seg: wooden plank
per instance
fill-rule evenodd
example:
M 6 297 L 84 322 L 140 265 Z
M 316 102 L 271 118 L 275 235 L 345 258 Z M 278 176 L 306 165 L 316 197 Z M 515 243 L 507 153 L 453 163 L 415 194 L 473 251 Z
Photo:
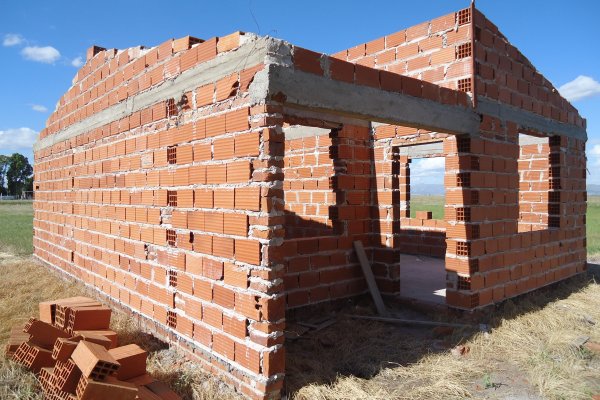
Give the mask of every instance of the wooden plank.
M 313 332 L 319 331 L 326 328 L 332 325 L 336 322 L 336 318 L 332 318 L 324 321 L 319 324 L 314 324 L 307 322 L 298 322 L 299 325 L 307 327 L 312 329 L 312 333 Z
M 357 254 L 363 273 L 365 276 L 369 290 L 377 308 L 378 314 L 383 315 L 388 315 L 388 313 L 378 288 L 376 282 L 361 241 L 354 241 L 353 245 Z
M 389 317 L 364 316 L 360 315 L 345 315 L 350 318 L 368 320 L 384 322 L 410 325 L 432 327 L 439 326 L 461 328 L 465 328 L 476 329 L 476 326 L 472 325 L 461 324 L 455 323 L 448 323 L 431 321 L 411 320 Z

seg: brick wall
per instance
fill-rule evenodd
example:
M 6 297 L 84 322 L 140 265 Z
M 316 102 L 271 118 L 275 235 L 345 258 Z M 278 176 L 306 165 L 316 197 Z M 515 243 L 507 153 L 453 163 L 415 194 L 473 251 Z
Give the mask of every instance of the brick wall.
M 400 252 L 444 256 L 448 275 L 447 303 L 453 307 L 471 309 L 498 302 L 584 271 L 586 264 L 585 219 L 585 139 L 555 135 L 482 113 L 479 131 L 460 136 L 440 132 L 439 121 L 383 117 L 387 123 L 421 120 L 423 127 L 365 123 L 371 114 L 335 108 L 336 102 L 307 102 L 282 93 L 249 92 L 254 75 L 264 69 L 263 61 L 248 62 L 260 38 L 239 33 L 205 41 L 187 36 L 150 49 L 136 48 L 121 51 L 92 48 L 87 60 L 40 135 L 35 153 L 34 256 L 94 287 L 180 345 L 193 351 L 207 369 L 218 373 L 252 398 L 277 398 L 284 383 L 284 310 L 366 292 L 365 282 L 351 245 L 358 239 L 364 244 L 380 289 L 387 294 L 399 293 Z M 313 84 L 335 79 L 343 90 L 354 85 L 397 94 L 414 107 L 414 96 L 438 112 L 454 112 L 477 124 L 469 93 L 475 78 L 478 100 L 504 103 L 584 129 L 585 121 L 537 75 L 529 70 L 527 62 L 481 14 L 469 8 L 331 56 L 281 43 L 280 64 L 268 67 L 263 75 L 281 69 Z M 445 159 L 445 221 L 409 218 L 410 155 L 401 153 L 405 146 L 442 142 Z M 548 138 L 548 145 L 519 145 L 520 132 Z M 299 127 L 309 133 L 300 136 L 288 135 L 287 129 Z M 280 50 L 265 47 L 267 59 Z M 475 59 L 468 48 L 475 43 Z
M 519 232 L 535 230 L 543 230 L 548 228 L 549 219 L 550 197 L 555 196 L 554 186 L 556 182 L 552 181 L 550 176 L 561 169 L 550 169 L 551 156 L 549 138 L 536 138 L 531 136 L 520 134 L 518 167 L 519 175 Z M 560 151 L 558 147 L 553 154 L 560 157 Z M 551 186 L 553 190 L 550 192 Z
M 471 23 L 471 9 L 465 9 L 414 26 L 334 54 L 333 57 L 371 68 L 382 69 L 436 84 L 440 86 L 467 92 L 471 91 L 472 62 Z
M 329 135 L 318 135 L 315 129 L 305 127 L 306 136 L 291 140 L 286 140 L 285 169 L 284 196 L 286 213 L 286 239 L 331 236 L 335 236 L 340 229 L 339 223 L 334 230 L 333 221 L 330 217 L 330 208 L 336 205 L 336 194 L 330 187 L 330 177 L 334 175 L 334 162 L 331 157 L 330 151 L 333 144 Z
M 279 137 L 268 128 L 265 106 L 251 106 L 245 94 L 254 75 L 262 66 L 250 65 L 200 86 L 191 82 L 184 93 L 188 101 L 162 98 L 152 106 L 124 115 L 106 124 L 36 151 L 35 178 L 36 191 L 34 233 L 35 256 L 100 290 L 122 305 L 156 322 L 164 331 L 176 333 L 179 343 L 193 343 L 194 352 L 249 396 L 257 398 L 279 392 L 282 380 L 275 375 L 283 372 L 282 332 L 276 325 L 284 316 L 284 303 L 269 266 L 267 244 L 275 223 L 268 213 L 272 206 L 271 148 Z M 237 47 L 243 36 L 235 35 L 203 41 L 188 38 L 172 41 L 151 49 L 97 50 L 78 74 L 73 86 L 61 100 L 41 137 L 62 134 L 64 129 L 122 102 L 131 102 L 164 81 L 174 79 L 187 71 Z
M 417 25 L 334 54 L 332 57 L 355 63 L 357 69 L 365 67 L 385 70 L 463 92 L 471 92 L 473 71 L 471 23 L 471 9 L 465 9 Z M 383 219 L 390 218 L 397 225 L 395 229 L 390 228 L 386 238 L 382 239 L 382 243 L 389 243 L 392 237 L 402 253 L 441 257 L 445 255 L 445 225 L 444 221 L 411 219 L 409 213 L 410 186 L 407 182 L 408 163 L 399 161 L 402 169 L 398 188 L 391 188 L 392 182 L 386 187 L 382 179 L 378 179 L 378 190 L 383 200 L 388 196 L 396 196 L 395 202 L 399 202 L 401 211 L 392 211 Z M 381 168 L 391 168 L 391 146 L 403 146 L 445 138 L 447 134 L 431 132 L 424 129 L 393 125 L 380 125 L 375 129 L 376 147 L 381 144 L 384 152 L 383 159 L 388 165 Z M 393 200 L 389 199 L 386 206 L 388 210 L 393 209 Z M 422 91 L 430 90 L 423 87 Z
M 376 164 L 377 202 L 382 227 L 388 227 L 382 231 L 381 243 L 389 247 L 396 247 L 398 251 L 402 253 L 438 257 L 443 257 L 445 253 L 445 222 L 441 220 L 410 218 L 410 156 L 400 156 L 400 147 L 443 141 L 449 135 L 430 132 L 413 128 L 388 125 L 379 125 L 374 130 L 374 143 Z
M 446 201 L 447 239 L 446 268 L 450 273 L 449 283 L 453 287 L 447 290 L 447 301 L 449 305 L 461 308 L 472 308 L 498 302 L 552 283 L 581 272 L 586 269 L 585 216 L 585 154 L 583 141 L 572 138 L 550 136 L 551 154 L 559 154 L 551 159 L 550 167 L 555 169 L 557 190 L 547 191 L 543 199 L 548 199 L 551 193 L 556 193 L 552 199 L 560 206 L 554 210 L 547 228 L 529 231 L 519 231 L 519 151 L 518 136 L 520 129 L 517 124 L 484 116 L 481 126 L 481 138 L 450 138 L 446 140 L 448 157 L 454 160 L 454 166 L 446 168 Z
M 286 235 L 284 243 L 286 273 L 285 280 L 288 309 L 361 293 L 366 289 L 364 278 L 353 251 L 353 240 L 360 240 L 369 249 L 372 224 L 370 211 L 371 199 L 371 153 L 369 149 L 369 128 L 345 125 L 340 129 L 331 129 L 328 134 L 317 136 L 310 135 L 286 141 L 284 191 L 286 215 Z M 288 118 L 290 122 L 309 124 L 312 121 L 303 121 L 296 118 Z M 377 274 L 381 282 L 387 281 L 387 276 L 381 271 Z M 301 128 L 308 134 L 314 129 L 308 125 Z
M 581 127 L 585 127 L 585 122 L 574 107 L 560 95 L 558 91 L 531 63 L 516 47 L 509 43 L 508 39 L 500 32 L 496 26 L 479 11 L 475 9 L 474 28 L 475 37 L 476 91 L 478 95 L 533 112 L 542 116 Z

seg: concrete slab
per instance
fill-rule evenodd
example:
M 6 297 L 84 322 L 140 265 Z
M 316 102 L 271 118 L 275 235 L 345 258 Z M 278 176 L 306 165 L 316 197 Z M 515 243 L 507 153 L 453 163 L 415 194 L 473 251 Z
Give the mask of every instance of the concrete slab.
M 412 299 L 428 303 L 439 304 L 445 304 L 446 288 L 446 280 L 445 263 L 444 259 L 403 254 L 400 257 L 400 278 L 401 284 L 400 293 L 400 297 L 405 298 Z

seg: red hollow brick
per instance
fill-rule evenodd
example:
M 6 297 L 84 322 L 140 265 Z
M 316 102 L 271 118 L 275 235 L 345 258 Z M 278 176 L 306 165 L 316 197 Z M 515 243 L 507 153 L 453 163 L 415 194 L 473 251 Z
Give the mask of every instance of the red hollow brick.
M 323 69 L 321 65 L 321 60 L 322 54 L 296 46 L 293 52 L 294 65 L 297 69 L 314 74 L 323 75 Z
M 261 255 L 261 247 L 260 242 L 253 240 L 248 240 L 237 239 L 235 242 L 235 259 L 247 263 L 256 265 L 260 265 Z

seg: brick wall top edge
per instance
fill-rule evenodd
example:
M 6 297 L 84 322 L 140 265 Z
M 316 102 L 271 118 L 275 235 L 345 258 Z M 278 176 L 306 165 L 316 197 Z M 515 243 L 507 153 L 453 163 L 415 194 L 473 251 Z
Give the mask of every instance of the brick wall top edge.
M 465 107 L 470 106 L 470 99 L 467 93 L 438 85 L 430 82 L 391 71 L 374 68 L 343 60 L 297 46 L 293 46 L 293 60 L 295 69 L 329 78 L 333 80 L 380 89 L 385 91 L 401 93 L 407 95 L 420 98 L 447 105 Z
M 54 111 L 47 119 L 45 128 L 40 132 L 39 139 L 55 134 L 73 123 L 85 118 L 77 115 L 83 106 L 89 106 L 90 100 L 100 100 L 103 95 L 115 95 L 119 87 L 126 83 L 139 79 L 143 75 L 149 73 L 154 69 L 166 64 L 171 60 L 182 58 L 185 53 L 195 48 L 197 52 L 200 45 L 210 43 L 210 47 L 214 47 L 214 53 L 211 49 L 207 54 L 203 49 L 203 55 L 196 61 L 197 65 L 219 54 L 234 50 L 247 41 L 255 39 L 256 35 L 238 31 L 228 35 L 205 40 L 189 36 L 177 39 L 169 39 L 161 44 L 153 47 L 136 46 L 124 49 L 105 49 L 98 46 L 92 46 L 88 51 L 89 57 L 73 78 L 72 85 L 59 100 Z M 129 70 L 133 70 L 132 76 L 124 77 Z M 113 88 L 115 93 L 109 92 Z
M 531 62 L 517 47 L 512 44 L 493 22 L 488 19 L 482 12 L 476 9 L 474 19 L 476 48 L 474 52 L 475 60 L 478 65 L 477 79 L 485 81 L 492 85 L 497 84 L 505 90 L 504 96 L 496 93 L 496 89 L 489 90 L 479 87 L 478 94 L 486 97 L 490 97 L 505 103 L 515 103 L 515 98 L 508 99 L 508 92 L 527 97 L 522 100 L 522 107 L 534 112 L 559 121 L 585 128 L 587 123 L 580 115 L 578 111 L 569 101 L 562 97 L 557 89 Z M 504 83 L 498 75 L 505 73 L 509 76 Z M 535 102 L 537 101 L 549 106 L 548 110 L 540 109 L 544 106 Z
M 425 31 L 425 26 L 428 26 L 428 32 L 431 33 L 448 30 L 456 27 L 456 23 L 449 23 L 448 20 L 454 18 L 457 14 L 463 10 L 458 11 L 447 14 L 389 34 L 364 43 L 361 43 L 348 49 L 343 50 L 339 52 L 330 55 L 336 58 L 344 58 L 341 56 L 351 51 L 355 51 L 363 52 L 362 56 L 373 54 L 388 48 L 394 47 L 402 43 L 409 42 L 418 37 L 418 31 Z M 409 35 L 407 38 L 407 30 Z M 383 41 L 383 47 L 381 45 Z

